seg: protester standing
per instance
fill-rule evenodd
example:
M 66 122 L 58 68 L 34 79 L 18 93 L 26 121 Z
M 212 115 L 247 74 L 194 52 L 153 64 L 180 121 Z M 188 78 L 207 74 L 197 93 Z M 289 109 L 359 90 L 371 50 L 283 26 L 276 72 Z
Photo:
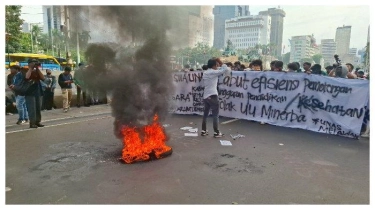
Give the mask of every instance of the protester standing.
M 53 108 L 54 104 L 53 102 L 54 98 L 54 91 L 56 87 L 56 78 L 52 73 L 50 69 L 46 69 L 46 75 L 44 76 L 45 78 L 42 82 L 42 87 L 44 95 L 43 96 L 42 110 L 50 110 Z
M 204 105 L 204 113 L 202 123 L 202 128 L 201 135 L 204 136 L 208 135 L 208 132 L 206 128 L 206 123 L 208 115 L 210 110 L 212 110 L 214 137 L 221 137 L 224 135 L 218 130 L 219 116 L 219 103 L 217 86 L 218 82 L 218 77 L 223 74 L 230 75 L 230 69 L 224 64 L 223 64 L 219 58 L 211 58 L 207 64 L 208 70 L 204 71 L 203 74 L 204 93 L 203 97 Z
M 34 59 L 29 59 L 28 62 L 28 70 L 25 77 L 28 81 L 32 80 L 34 83 L 32 84 L 28 90 L 25 95 L 27 111 L 28 111 L 30 128 L 34 128 L 43 127 L 45 126 L 41 124 L 41 106 L 43 93 L 41 84 L 40 80 L 44 80 L 44 76 L 40 70 L 39 67 L 40 64 L 38 60 Z
M 19 117 L 17 122 L 15 123 L 19 125 L 24 123 L 28 123 L 29 121 L 29 117 L 27 109 L 25 96 L 22 96 L 18 94 L 14 93 L 15 97 L 16 105 L 17 110 L 18 110 Z M 21 69 L 18 65 L 14 65 L 10 67 L 12 72 L 16 72 L 12 79 L 13 79 L 12 84 L 9 86 L 11 89 L 16 85 L 20 84 L 25 78 L 25 74 L 22 73 Z
M 64 73 L 59 74 L 58 82 L 60 86 L 62 91 L 63 103 L 63 111 L 66 112 L 70 109 L 70 105 L 72 97 L 72 88 L 73 78 L 70 72 L 71 72 L 71 68 L 67 66 L 66 68 L 65 66 Z

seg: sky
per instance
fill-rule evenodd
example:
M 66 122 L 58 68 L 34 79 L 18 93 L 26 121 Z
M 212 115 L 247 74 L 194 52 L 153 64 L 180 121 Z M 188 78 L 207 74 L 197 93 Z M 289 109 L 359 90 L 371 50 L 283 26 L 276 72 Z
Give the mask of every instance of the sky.
M 352 26 L 350 48 L 356 48 L 359 50 L 366 46 L 368 26 L 370 25 L 370 5 L 364 5 L 298 5 L 269 4 L 265 5 L 249 5 L 250 15 L 257 15 L 259 11 L 263 11 L 269 8 L 280 6 L 286 13 L 284 20 L 283 45 L 285 45 L 285 53 L 290 50 L 288 38 L 290 40 L 292 36 L 309 35 L 313 34 L 319 45 L 321 39 L 335 39 L 336 28 L 345 25 Z M 42 5 L 23 5 L 21 18 L 28 22 L 34 23 L 43 22 L 43 14 L 37 14 L 42 12 Z M 233 5 L 234 1 L 229 4 Z M 238 3 L 246 3 L 241 1 Z M 283 1 L 279 1 L 281 4 Z

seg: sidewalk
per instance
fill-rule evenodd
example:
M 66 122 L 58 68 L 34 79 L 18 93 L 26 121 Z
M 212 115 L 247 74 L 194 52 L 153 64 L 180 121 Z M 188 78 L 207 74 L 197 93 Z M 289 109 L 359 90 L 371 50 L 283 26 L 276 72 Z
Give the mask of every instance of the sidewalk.
M 103 104 L 101 105 L 91 105 L 90 107 L 86 107 L 82 106 L 78 108 L 74 106 L 66 113 L 63 112 L 63 109 L 56 109 L 44 111 L 41 112 L 42 118 L 42 124 L 47 124 L 48 121 L 57 120 L 59 120 L 71 118 L 75 118 L 105 114 L 111 114 L 111 108 L 109 104 Z M 28 124 L 17 125 L 16 123 L 18 119 L 18 114 L 15 114 L 11 115 L 6 115 L 6 127 L 21 126 L 28 126 Z

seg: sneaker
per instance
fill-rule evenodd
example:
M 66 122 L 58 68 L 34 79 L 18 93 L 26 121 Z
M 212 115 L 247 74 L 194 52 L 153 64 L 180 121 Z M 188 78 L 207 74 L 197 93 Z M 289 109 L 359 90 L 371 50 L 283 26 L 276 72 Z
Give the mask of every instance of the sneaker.
M 215 138 L 219 138 L 224 136 L 225 135 L 220 132 L 216 133 L 218 132 L 215 132 L 214 135 Z
M 66 113 L 68 112 L 68 109 L 63 109 L 63 112 Z
M 24 121 L 20 120 L 19 119 L 16 123 L 17 125 L 21 125 Z
M 260 122 L 261 125 L 264 125 L 266 123 L 264 122 Z
M 29 123 L 29 120 L 27 119 L 23 121 L 25 122 L 23 123 Z
M 201 136 L 205 136 L 208 135 L 208 131 L 202 130 L 201 132 Z

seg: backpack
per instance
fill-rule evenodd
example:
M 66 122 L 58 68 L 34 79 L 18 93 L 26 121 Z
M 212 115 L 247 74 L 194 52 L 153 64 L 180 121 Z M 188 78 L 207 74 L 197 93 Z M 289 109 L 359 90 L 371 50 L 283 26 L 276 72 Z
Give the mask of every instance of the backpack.
M 23 79 L 21 83 L 17 85 L 14 85 L 13 90 L 17 96 L 18 95 L 25 96 L 30 87 L 35 83 L 34 80 L 29 80 Z

